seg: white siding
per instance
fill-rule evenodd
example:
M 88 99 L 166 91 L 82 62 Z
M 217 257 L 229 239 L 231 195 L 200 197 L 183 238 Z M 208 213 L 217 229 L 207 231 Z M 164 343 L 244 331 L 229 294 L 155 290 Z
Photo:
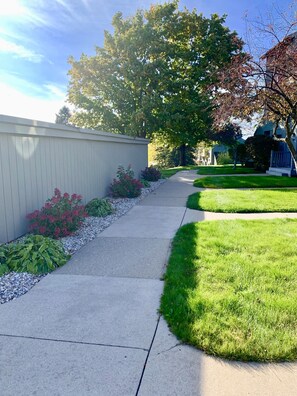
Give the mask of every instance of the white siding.
M 148 141 L 144 139 L 135 139 L 131 137 L 106 133 L 54 124 L 0 115 L 0 243 L 12 240 L 23 234 L 27 231 L 26 214 L 42 207 L 45 201 L 53 195 L 54 188 L 57 187 L 63 192 L 82 194 L 85 203 L 95 197 L 104 197 L 107 193 L 108 187 L 115 176 L 119 165 L 127 167 L 130 163 L 138 178 L 141 169 L 146 168 L 148 159 L 147 152 Z

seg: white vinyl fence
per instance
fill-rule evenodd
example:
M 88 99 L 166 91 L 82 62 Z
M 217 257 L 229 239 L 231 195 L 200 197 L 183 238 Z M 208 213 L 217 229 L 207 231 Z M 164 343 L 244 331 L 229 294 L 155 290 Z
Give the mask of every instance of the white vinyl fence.
M 95 197 L 104 197 L 112 180 L 115 176 L 119 164 L 126 168 L 130 163 L 137 177 L 147 165 L 148 157 L 147 152 L 148 140 L 55 124 L 0 115 L 0 243 L 10 241 L 26 233 L 27 229 L 26 214 L 42 207 L 45 201 L 53 195 L 56 186 L 63 192 L 82 194 L 84 203 Z

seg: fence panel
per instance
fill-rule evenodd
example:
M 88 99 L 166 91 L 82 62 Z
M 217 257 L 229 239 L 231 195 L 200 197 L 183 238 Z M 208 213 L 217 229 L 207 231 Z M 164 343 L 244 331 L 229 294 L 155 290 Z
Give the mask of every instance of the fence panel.
M 130 163 L 137 177 L 140 171 L 147 166 L 148 157 L 147 152 L 148 140 L 72 127 L 0 115 L 0 243 L 10 241 L 24 234 L 27 229 L 26 214 L 41 207 L 48 198 L 52 196 L 55 186 L 63 192 L 82 194 L 85 203 L 95 197 L 104 197 L 107 193 L 109 185 L 116 174 L 119 164 L 127 167 Z

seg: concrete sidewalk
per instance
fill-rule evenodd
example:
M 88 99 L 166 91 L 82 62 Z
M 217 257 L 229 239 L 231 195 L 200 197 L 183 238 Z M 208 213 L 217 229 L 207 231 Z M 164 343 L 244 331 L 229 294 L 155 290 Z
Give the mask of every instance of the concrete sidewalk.
M 66 265 L 44 279 L 24 296 L 0 306 L 0 390 L 2 396 L 29 395 L 92 395 L 96 396 L 123 395 L 150 395 L 255 396 L 297 396 L 297 364 L 247 364 L 226 361 L 208 356 L 192 347 L 181 344 L 170 332 L 165 322 L 158 314 L 159 301 L 163 287 L 162 278 L 170 249 L 171 240 L 180 226 L 188 222 L 208 219 L 227 218 L 225 216 L 187 210 L 185 206 L 188 195 L 199 190 L 192 186 L 196 172 L 181 172 L 170 179 L 78 252 Z M 296 217 L 295 213 L 288 217 Z

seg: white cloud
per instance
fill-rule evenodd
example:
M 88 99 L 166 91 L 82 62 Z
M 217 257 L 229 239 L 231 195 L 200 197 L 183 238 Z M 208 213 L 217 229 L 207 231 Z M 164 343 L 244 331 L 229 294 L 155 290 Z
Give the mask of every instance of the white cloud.
M 0 3 L 0 16 L 13 16 L 22 15 L 26 13 L 26 9 L 21 3 L 19 0 L 7 0 L 9 1 L 2 0 Z
M 33 51 L 21 45 L 16 44 L 10 41 L 5 40 L 0 38 L 0 52 L 10 53 L 20 58 L 27 59 L 27 60 L 35 63 L 39 63 L 43 60 L 44 56 Z
M 55 122 L 55 115 L 64 104 L 65 106 L 65 97 L 55 97 L 48 99 L 41 99 L 27 95 L 8 85 L 0 82 L 0 114 L 2 114 L 36 120 L 51 122 Z
M 49 12 L 48 1 L 40 0 L 23 0 L 0 0 L 0 21 L 3 22 L 3 25 L 9 25 L 8 21 L 19 25 L 30 26 L 34 25 L 40 27 L 55 27 L 59 25 L 57 22 L 57 11 L 60 11 L 54 6 L 59 6 L 60 10 L 64 8 L 62 4 L 61 5 L 58 3 L 64 0 L 55 0 L 54 4 L 51 4 L 51 8 L 52 12 Z
M 61 30 L 66 30 L 70 27 L 68 25 L 75 21 L 78 22 L 82 19 L 81 10 L 78 10 L 75 6 L 76 1 L 70 0 L 52 0 L 49 8 L 49 0 L 29 0 L 31 1 L 12 0 L 14 5 L 7 11 L 0 11 L 0 16 L 6 14 L 3 12 L 9 12 L 9 16 L 13 16 L 16 21 L 21 24 L 32 24 L 39 27 L 43 27 Z M 13 8 L 18 11 L 15 13 L 13 12 Z M 0 0 L 1 1 L 12 1 L 10 0 Z
M 43 5 L 43 0 L 30 0 L 30 5 L 24 3 L 27 1 L 18 0 L 0 0 L 0 18 L 5 22 L 6 17 L 11 18 L 19 23 L 32 23 L 39 26 L 49 25 L 47 20 L 46 15 L 42 15 L 42 11 L 40 7 Z
M 50 93 L 58 98 L 65 98 L 65 91 L 64 87 L 60 87 L 56 85 L 52 84 L 45 84 L 44 86 Z
M 57 4 L 66 10 L 69 14 L 73 14 L 73 10 L 68 1 L 66 0 L 55 0 Z
M 6 31 L 10 32 L 13 26 L 17 31 L 21 27 L 26 29 L 33 26 L 40 28 L 55 30 L 62 32 L 79 29 L 81 24 L 85 26 L 90 24 L 90 20 L 93 20 L 98 15 L 100 22 L 104 21 L 110 24 L 113 13 L 114 14 L 112 2 L 106 2 L 106 0 L 16 0 L 0 0 L 0 25 L 4 26 Z M 123 7 L 126 8 L 131 3 L 127 0 L 122 0 L 123 4 L 119 4 L 119 8 Z

